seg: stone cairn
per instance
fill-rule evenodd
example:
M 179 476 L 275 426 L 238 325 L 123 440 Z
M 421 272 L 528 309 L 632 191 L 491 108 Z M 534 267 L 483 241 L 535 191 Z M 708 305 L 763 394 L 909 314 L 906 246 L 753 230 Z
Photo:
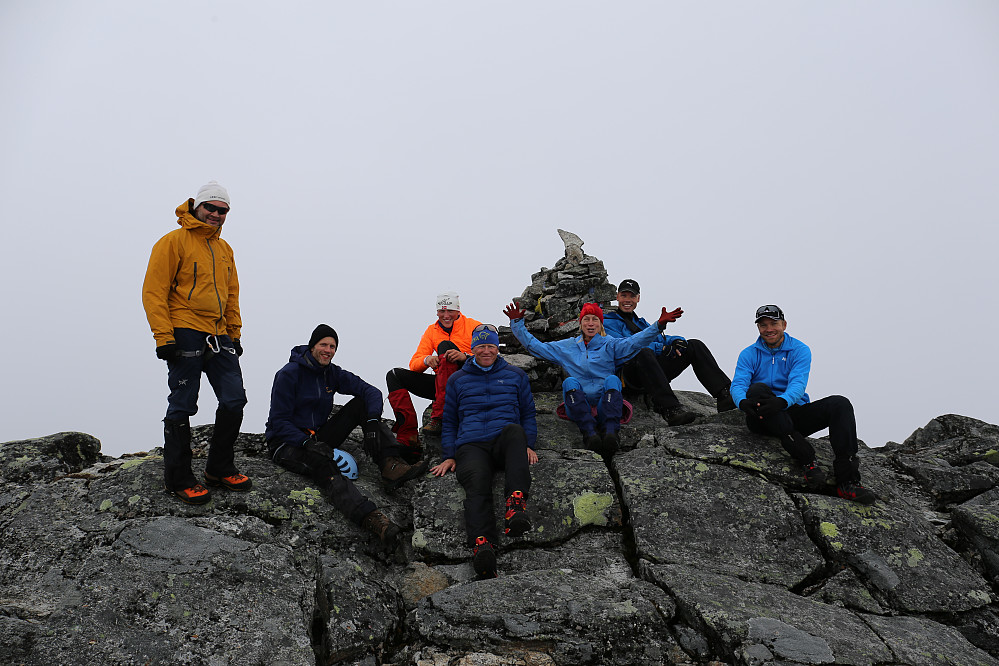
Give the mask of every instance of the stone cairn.
M 583 252 L 583 240 L 573 233 L 558 228 L 559 234 L 565 246 L 564 256 L 557 261 L 551 269 L 543 267 L 532 275 L 531 282 L 519 297 L 512 299 L 526 311 L 525 322 L 528 330 L 538 339 L 545 342 L 573 337 L 579 333 L 578 315 L 585 303 L 596 303 L 607 310 L 616 296 L 616 287 L 608 282 L 607 274 L 602 261 Z M 559 391 L 563 373 L 559 367 L 546 361 L 529 356 L 513 335 L 509 326 L 499 326 L 500 348 L 507 361 L 525 370 L 528 374 L 534 391 Z

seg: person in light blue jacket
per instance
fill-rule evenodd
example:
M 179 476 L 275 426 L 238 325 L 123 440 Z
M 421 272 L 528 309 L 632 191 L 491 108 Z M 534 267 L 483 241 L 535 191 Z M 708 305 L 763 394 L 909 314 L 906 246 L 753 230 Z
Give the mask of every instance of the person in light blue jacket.
M 619 444 L 619 431 L 623 409 L 622 384 L 616 373 L 617 368 L 661 335 L 667 323 L 675 321 L 683 314 L 681 308 L 668 313 L 664 307 L 657 323 L 629 338 L 608 338 L 603 328 L 603 312 L 596 303 L 587 303 L 582 307 L 579 317 L 581 336 L 546 343 L 537 340 L 527 329 L 523 319 L 526 312 L 512 302 L 503 312 L 511 319 L 512 333 L 531 355 L 559 364 L 569 376 L 563 381 L 562 388 L 567 416 L 578 426 L 583 436 L 583 446 L 608 457 L 615 453 Z M 597 407 L 596 419 L 592 412 L 592 407 Z
M 807 345 L 785 333 L 787 325 L 783 311 L 777 305 L 764 305 L 756 310 L 756 323 L 759 333 L 757 341 L 740 353 L 730 389 L 732 398 L 746 415 L 747 427 L 753 432 L 779 437 L 784 448 L 802 469 L 806 481 L 817 486 L 825 485 L 826 473 L 815 463 L 815 452 L 807 436 L 829 427 L 829 438 L 834 454 L 834 473 L 839 497 L 871 505 L 876 499 L 875 494 L 860 483 L 856 422 L 852 404 L 844 396 L 834 395 L 812 402 L 806 392 L 811 360 L 811 351 Z

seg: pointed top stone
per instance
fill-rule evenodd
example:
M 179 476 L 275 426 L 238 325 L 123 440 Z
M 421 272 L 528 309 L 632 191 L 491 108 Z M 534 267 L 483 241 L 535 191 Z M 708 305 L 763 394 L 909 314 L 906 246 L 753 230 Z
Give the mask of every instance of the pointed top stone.
M 558 232 L 565 246 L 565 256 L 570 266 L 578 265 L 584 257 L 582 249 L 583 242 L 581 238 L 574 233 L 560 229 L 557 229 Z

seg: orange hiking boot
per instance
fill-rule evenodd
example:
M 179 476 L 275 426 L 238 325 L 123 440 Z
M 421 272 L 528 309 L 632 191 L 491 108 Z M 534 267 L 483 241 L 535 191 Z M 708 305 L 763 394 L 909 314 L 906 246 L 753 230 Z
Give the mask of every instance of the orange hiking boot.
M 250 478 L 238 472 L 232 475 L 219 478 L 212 476 L 205 472 L 204 477 L 206 484 L 213 487 L 223 487 L 229 490 L 236 491 L 249 491 L 252 487 L 252 482 Z
M 193 505 L 202 505 L 208 503 L 211 499 L 211 495 L 207 488 L 199 483 L 192 487 L 178 490 L 171 490 L 165 486 L 166 492 L 175 496 L 185 503 Z
M 507 537 L 515 538 L 521 536 L 532 528 L 531 522 L 526 512 L 526 500 L 522 492 L 518 490 L 512 493 L 506 502 L 505 525 L 505 533 Z

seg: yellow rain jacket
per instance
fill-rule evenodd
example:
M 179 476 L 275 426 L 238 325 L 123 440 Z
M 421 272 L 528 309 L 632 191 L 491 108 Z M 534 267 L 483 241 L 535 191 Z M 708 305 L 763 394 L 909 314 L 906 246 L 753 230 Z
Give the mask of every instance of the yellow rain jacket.
M 188 328 L 209 334 L 228 335 L 234 339 L 240 338 L 241 322 L 238 301 L 238 281 L 232 248 L 220 238 L 221 226 L 215 227 L 199 221 L 191 212 L 192 198 L 177 207 L 178 224 L 182 227 L 163 236 L 153 247 L 142 288 L 142 301 L 157 347 L 174 341 L 174 328 Z

